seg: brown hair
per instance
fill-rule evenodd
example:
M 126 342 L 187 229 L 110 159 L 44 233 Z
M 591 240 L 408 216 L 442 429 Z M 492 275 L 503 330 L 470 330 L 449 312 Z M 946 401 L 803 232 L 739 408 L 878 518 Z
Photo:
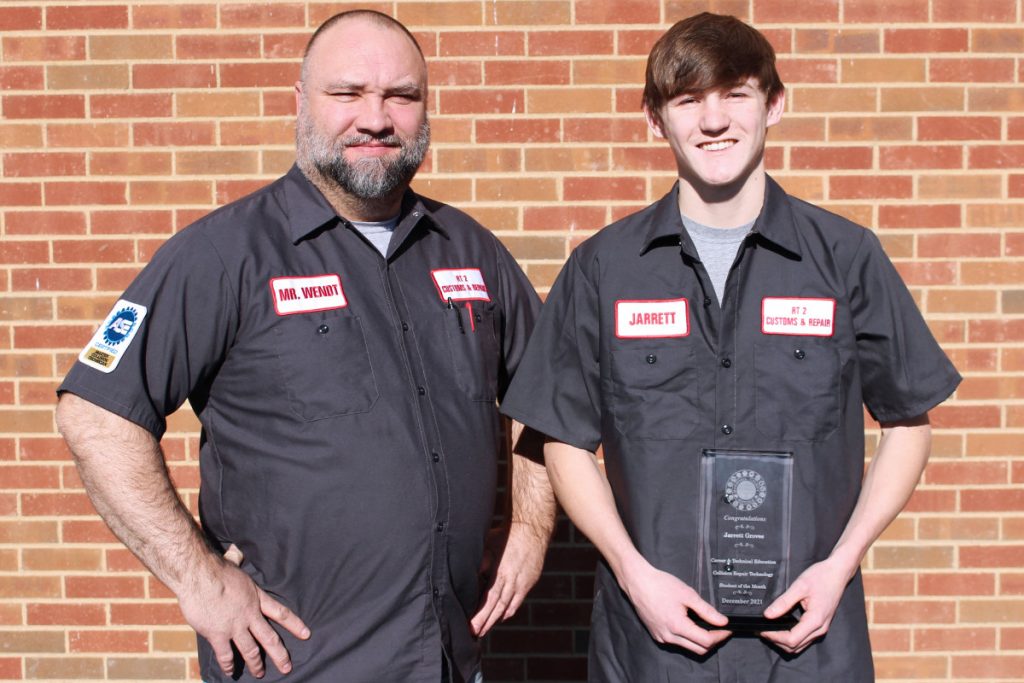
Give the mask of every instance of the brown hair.
M 776 69 L 774 50 L 762 33 L 734 17 L 704 12 L 676 23 L 657 41 L 651 51 L 647 64 L 643 106 L 656 116 L 661 107 L 670 99 L 682 93 L 700 93 L 713 89 L 733 87 L 751 77 L 755 78 L 770 103 L 785 89 Z

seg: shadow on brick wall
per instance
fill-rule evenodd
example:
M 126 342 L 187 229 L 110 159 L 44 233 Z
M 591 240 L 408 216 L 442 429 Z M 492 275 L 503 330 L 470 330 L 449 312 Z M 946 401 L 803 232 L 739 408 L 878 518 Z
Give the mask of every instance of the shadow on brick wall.
M 560 513 L 556 531 L 546 558 L 541 578 L 522 607 L 512 619 L 494 628 L 484 644 L 483 669 L 486 683 L 498 683 L 528 681 L 532 683 L 555 683 L 586 680 L 586 660 L 597 551 L 564 515 Z

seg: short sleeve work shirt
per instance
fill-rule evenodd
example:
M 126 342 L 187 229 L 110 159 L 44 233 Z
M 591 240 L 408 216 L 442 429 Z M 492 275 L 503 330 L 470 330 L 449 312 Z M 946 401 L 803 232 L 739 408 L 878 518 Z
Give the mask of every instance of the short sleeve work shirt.
M 202 423 L 200 511 L 206 533 L 219 547 L 235 542 L 245 554 L 244 570 L 305 620 L 314 635 L 302 642 L 281 631 L 295 667 L 288 679 L 314 683 L 440 680 L 442 648 L 451 659 L 456 680 L 469 678 L 479 666 L 478 646 L 467 628 L 479 596 L 478 569 L 494 503 L 500 422 L 496 406 L 518 364 L 540 303 L 512 257 L 489 231 L 451 207 L 408 193 L 386 259 L 341 218 L 297 168 L 255 194 L 218 210 L 170 239 L 122 296 L 145 316 L 108 374 L 78 362 L 60 387 L 139 424 L 159 437 L 167 416 L 188 399 Z M 199 644 L 204 680 L 224 680 L 208 646 Z M 268 665 L 266 680 L 277 680 L 277 670 Z
M 575 250 L 550 293 L 534 335 L 502 410 L 516 419 L 563 442 L 591 451 L 603 444 L 606 470 L 622 520 L 639 550 L 651 563 L 696 587 L 699 537 L 699 463 L 702 449 L 780 450 L 793 452 L 792 576 L 828 556 L 848 521 L 860 491 L 864 458 L 863 405 L 881 422 L 920 416 L 950 395 L 961 379 L 930 333 L 907 290 L 871 231 L 789 196 L 769 178 L 764 207 L 730 269 L 721 306 L 679 215 L 676 189 L 650 207 L 608 227 Z M 656 645 L 604 566 L 598 572 L 591 644 L 591 681 L 684 680 L 774 681 L 871 680 L 871 658 L 859 575 L 847 589 L 828 636 L 797 657 L 785 660 L 757 638 L 733 637 L 706 659 Z

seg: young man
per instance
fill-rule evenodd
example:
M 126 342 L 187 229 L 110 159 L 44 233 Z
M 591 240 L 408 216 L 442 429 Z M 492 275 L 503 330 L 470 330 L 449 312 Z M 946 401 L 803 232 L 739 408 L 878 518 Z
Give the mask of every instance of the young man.
M 953 392 L 961 378 L 936 343 L 873 233 L 788 195 L 764 173 L 766 131 L 781 119 L 785 98 L 770 45 L 761 34 L 734 18 L 703 13 L 674 25 L 655 45 L 648 61 L 644 108 L 650 127 L 674 152 L 680 180 L 664 199 L 606 228 L 574 251 L 553 288 L 502 410 L 550 437 L 544 452 L 553 487 L 569 515 L 600 551 L 590 647 L 591 681 L 871 681 L 873 674 L 859 565 L 866 551 L 907 502 L 926 463 L 931 439 L 927 412 Z M 882 440 L 864 476 L 863 404 L 882 425 Z M 602 445 L 606 469 L 602 471 L 593 453 Z
M 402 24 L 376 11 L 351 11 L 327 20 L 310 39 L 297 86 L 297 165 L 276 183 L 213 213 L 170 239 L 128 289 L 61 385 L 58 419 L 94 504 L 120 539 L 177 595 L 184 617 L 198 632 L 201 670 L 205 682 L 289 677 L 303 683 L 404 681 L 457 683 L 479 679 L 479 635 L 513 613 L 537 578 L 554 519 L 554 502 L 542 465 L 513 455 L 512 518 L 489 592 L 480 590 L 485 540 L 494 507 L 500 422 L 496 407 L 522 355 L 539 303 L 524 274 L 494 236 L 461 211 L 410 192 L 409 185 L 429 146 L 426 67 L 420 48 Z M 158 442 L 166 419 L 187 397 L 203 425 L 200 452 L 202 530 L 196 526 L 169 481 Z M 238 569 L 220 553 L 238 546 L 245 558 Z

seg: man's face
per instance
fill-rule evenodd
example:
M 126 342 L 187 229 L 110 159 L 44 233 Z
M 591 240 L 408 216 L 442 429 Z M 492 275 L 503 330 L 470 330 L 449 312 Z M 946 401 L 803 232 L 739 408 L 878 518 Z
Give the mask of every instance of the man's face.
M 426 112 L 427 82 L 425 64 L 412 43 L 402 32 L 357 19 L 340 22 L 318 38 L 308 59 L 305 80 L 297 85 L 297 153 L 301 165 L 314 167 L 327 179 L 336 183 L 343 192 L 363 200 L 379 199 L 407 186 L 423 160 L 429 145 L 430 133 Z
M 682 94 L 671 99 L 656 113 L 646 112 L 649 125 L 656 135 L 666 138 L 675 155 L 681 180 L 688 183 L 699 191 L 740 191 L 753 171 L 763 167 L 763 156 L 767 129 L 781 119 L 785 96 L 781 94 L 772 102 L 768 102 L 756 79 L 751 78 L 735 87 L 696 94 Z

